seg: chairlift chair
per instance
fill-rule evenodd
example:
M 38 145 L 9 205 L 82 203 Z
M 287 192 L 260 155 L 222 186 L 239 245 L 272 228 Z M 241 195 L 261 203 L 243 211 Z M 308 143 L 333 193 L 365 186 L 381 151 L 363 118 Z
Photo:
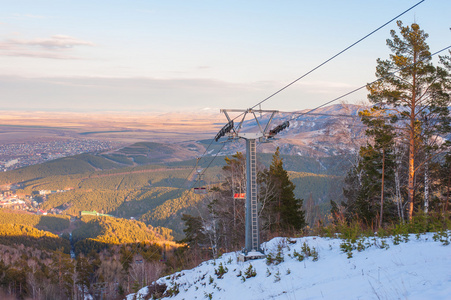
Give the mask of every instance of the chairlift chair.
M 234 197 L 232 198 L 237 199 L 246 199 L 246 193 L 234 193 Z
M 195 194 L 207 194 L 207 189 L 204 187 L 194 187 L 193 189 Z

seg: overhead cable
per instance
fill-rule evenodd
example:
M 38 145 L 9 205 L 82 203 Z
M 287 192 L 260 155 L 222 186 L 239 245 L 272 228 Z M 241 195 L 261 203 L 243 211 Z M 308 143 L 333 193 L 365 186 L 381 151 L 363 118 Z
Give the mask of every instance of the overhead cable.
M 278 94 L 289 87 L 305 77 L 321 67 L 337 57 L 359 43 L 367 38 L 387 25 L 392 22 L 396 19 L 408 12 L 426 0 L 422 0 L 396 16 L 374 30 L 357 41 L 352 44 L 333 56 L 322 63 L 316 67 L 312 69 L 298 78 L 277 91 L 261 101 L 251 107 L 254 108 L 260 105 L 274 96 Z M 204 154 L 206 153 L 215 139 L 217 141 L 216 136 L 207 148 Z M 239 115 L 232 119 L 232 121 L 243 115 L 243 113 L 239 114 Z
M 336 98 L 320 105 L 313 109 L 306 112 L 301 112 L 297 113 L 295 112 L 292 114 L 298 114 L 299 116 L 288 120 L 288 121 L 298 118 L 298 117 L 304 115 L 309 114 L 319 109 L 343 98 L 362 89 L 367 87 L 367 86 L 387 78 L 405 69 L 413 66 L 442 52 L 447 50 L 451 48 L 451 45 L 450 45 L 428 56 L 427 56 L 420 60 L 416 62 L 403 67 L 396 70 L 390 73 L 389 73 L 385 76 L 377 79 L 369 83 L 359 87 Z
M 294 84 L 308 75 L 321 67 L 351 48 L 367 38 L 387 25 L 406 13 L 425 1 L 426 0 L 422 0 L 408 9 L 403 12 L 382 25 L 365 36 L 336 54 L 322 63 L 301 76 L 269 96 L 256 104 L 256 105 L 252 106 L 252 108 L 254 108 L 260 105 L 271 98 L 289 87 Z
M 321 67 L 337 57 L 348 50 L 367 38 L 384 27 L 411 10 L 426 0 L 422 0 L 393 18 L 352 44 L 333 56 L 322 63 L 316 67 L 312 69 L 296 79 L 277 91 L 251 107 L 254 108 L 260 105 L 289 87 Z M 338 98 L 333 100 L 314 109 L 315 110 L 321 107 L 338 100 L 354 92 L 364 87 L 359 88 Z M 201 160 L 208 151 L 212 144 L 216 139 L 214 138 L 208 146 L 200 158 Z M 213 159 L 209 164 L 210 165 L 219 153 L 219 151 Z M 244 113 L 242 113 L 232 120 L 233 121 Z M 188 180 L 190 173 L 185 180 L 185 182 Z

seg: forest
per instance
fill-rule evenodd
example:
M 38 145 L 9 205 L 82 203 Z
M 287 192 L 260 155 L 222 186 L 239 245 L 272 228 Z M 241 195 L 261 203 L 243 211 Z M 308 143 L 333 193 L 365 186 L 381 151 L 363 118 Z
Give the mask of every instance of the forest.
M 69 216 L 40 216 L 1 210 L 0 215 L 0 285 L 2 289 L 0 296 L 13 295 L 18 299 L 83 299 L 85 293 L 100 296 L 103 292 L 112 299 L 150 283 L 164 273 L 172 272 L 176 266 L 170 264 L 166 257 L 172 257 L 174 251 L 183 246 L 173 241 L 172 231 L 166 228 L 150 226 L 138 221 L 109 217 L 84 216 L 69 220 Z M 85 287 L 80 289 L 80 285 Z
M 182 215 L 195 213 L 194 205 L 202 198 L 188 189 L 194 183 L 193 168 L 193 160 L 174 162 L 162 165 L 116 165 L 112 168 L 111 161 L 106 159 L 107 155 L 84 154 L 68 158 L 52 161 L 41 165 L 0 173 L 0 184 L 19 183 L 21 187 L 16 194 L 32 195 L 40 201 L 40 208 L 46 210 L 54 208 L 62 209 L 66 215 L 79 216 L 81 211 L 96 211 L 123 218 L 134 218 L 150 225 L 167 227 L 173 230 L 174 237 L 180 239 L 184 237 Z M 340 195 L 342 186 L 340 171 L 347 160 L 323 158 L 319 161 L 297 156 L 281 155 L 295 185 L 295 193 L 298 198 L 309 198 L 318 212 L 323 214 L 329 210 L 330 195 Z M 205 183 L 213 187 L 223 180 L 222 168 L 226 163 L 225 156 L 217 156 L 213 163 L 209 160 L 199 167 L 209 166 L 205 173 Z M 260 168 L 268 167 L 273 155 L 263 153 L 258 155 Z M 65 192 L 53 193 L 42 197 L 38 195 L 40 190 L 66 190 Z M 125 155 L 115 155 L 125 158 Z

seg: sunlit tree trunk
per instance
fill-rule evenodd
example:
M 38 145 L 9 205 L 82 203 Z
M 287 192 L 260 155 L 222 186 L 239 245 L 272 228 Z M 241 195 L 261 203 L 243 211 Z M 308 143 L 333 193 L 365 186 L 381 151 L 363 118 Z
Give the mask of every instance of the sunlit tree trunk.
M 382 227 L 383 217 L 384 199 L 384 188 L 385 170 L 385 149 L 383 149 L 382 154 L 383 154 L 382 159 L 382 170 L 381 187 L 381 191 L 380 210 L 380 214 L 379 223 L 379 227 Z

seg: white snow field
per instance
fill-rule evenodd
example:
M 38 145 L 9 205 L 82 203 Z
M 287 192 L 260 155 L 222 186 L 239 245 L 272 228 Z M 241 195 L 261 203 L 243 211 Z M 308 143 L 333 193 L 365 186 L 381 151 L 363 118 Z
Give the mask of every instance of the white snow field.
M 409 235 L 407 242 L 397 240 L 392 237 L 383 239 L 377 238 L 367 238 L 359 244 L 367 248 L 359 252 L 356 248 L 350 254 L 343 252 L 340 246 L 345 240 L 316 237 L 308 237 L 292 239 L 276 238 L 262 245 L 266 254 L 276 257 L 279 251 L 279 264 L 276 260 L 268 266 L 267 259 L 252 260 L 245 262 L 237 262 L 238 253 L 228 253 L 218 259 L 205 262 L 193 269 L 182 271 L 158 280 L 159 284 L 165 284 L 174 292 L 172 297 L 163 299 L 225 299 L 229 300 L 274 299 L 300 300 L 305 299 L 421 299 L 451 299 L 451 246 L 439 241 L 434 241 L 433 233 L 418 235 Z M 143 299 L 147 294 L 147 286 L 136 293 L 127 296 L 126 300 Z M 449 230 L 445 239 L 449 244 L 451 234 Z M 319 256 L 316 262 L 313 257 L 315 250 Z M 301 261 L 301 254 L 306 257 Z M 307 248 L 311 250 L 310 257 Z M 221 278 L 221 266 L 223 273 Z

